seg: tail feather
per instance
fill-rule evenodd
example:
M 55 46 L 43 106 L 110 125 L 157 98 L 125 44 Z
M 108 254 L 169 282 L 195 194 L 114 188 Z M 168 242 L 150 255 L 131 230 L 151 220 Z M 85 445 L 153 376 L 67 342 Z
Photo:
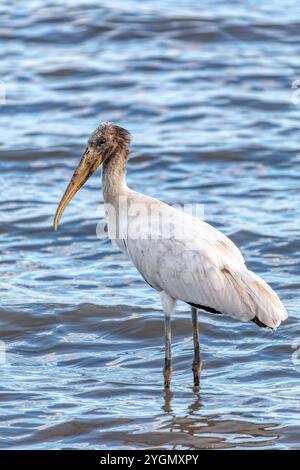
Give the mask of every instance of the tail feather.
M 280 325 L 282 321 L 286 320 L 288 316 L 287 311 L 277 295 L 266 282 L 250 270 L 247 270 L 242 276 L 241 280 L 248 295 L 251 300 L 250 304 L 253 315 L 252 320 L 260 326 L 268 327 L 272 329 L 276 329 Z

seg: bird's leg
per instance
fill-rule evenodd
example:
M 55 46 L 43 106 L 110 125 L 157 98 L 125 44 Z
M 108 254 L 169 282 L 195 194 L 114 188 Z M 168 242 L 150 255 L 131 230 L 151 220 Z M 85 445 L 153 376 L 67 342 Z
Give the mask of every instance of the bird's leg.
M 164 384 L 166 388 L 169 388 L 171 380 L 173 368 L 172 367 L 172 354 L 171 333 L 171 316 L 169 312 L 165 312 L 165 359 L 163 372 L 164 374 Z
M 165 388 L 169 388 L 171 380 L 172 374 L 172 353 L 171 330 L 171 316 L 174 310 L 175 304 L 176 304 L 176 300 L 169 296 L 169 295 L 162 291 L 160 294 L 165 317 L 165 361 L 163 370 L 164 378 L 164 384 Z
M 199 328 L 199 327 L 197 315 L 197 309 L 196 307 L 192 307 L 192 320 L 193 334 L 194 352 L 193 369 L 192 367 L 194 378 L 194 386 L 199 386 L 200 384 L 201 361 L 200 354 Z

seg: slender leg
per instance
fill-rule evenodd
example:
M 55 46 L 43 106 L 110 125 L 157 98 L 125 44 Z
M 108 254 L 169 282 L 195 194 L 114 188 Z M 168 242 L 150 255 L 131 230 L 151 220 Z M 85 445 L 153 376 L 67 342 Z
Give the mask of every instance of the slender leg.
M 160 294 L 162 305 L 164 311 L 165 319 L 165 361 L 163 370 L 164 378 L 164 384 L 165 388 L 169 388 L 171 380 L 172 374 L 172 350 L 171 327 L 171 316 L 174 310 L 176 304 L 176 300 L 171 297 L 163 291 Z
M 193 369 L 192 367 L 194 378 L 194 386 L 199 386 L 200 382 L 201 363 L 200 352 L 199 330 L 198 318 L 197 317 L 197 309 L 194 307 L 192 307 L 192 318 L 193 336 L 194 348 L 194 352 Z

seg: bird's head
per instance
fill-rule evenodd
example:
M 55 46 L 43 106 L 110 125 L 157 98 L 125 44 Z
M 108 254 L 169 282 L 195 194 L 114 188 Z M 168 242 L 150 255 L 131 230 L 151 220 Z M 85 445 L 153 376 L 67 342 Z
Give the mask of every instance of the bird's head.
M 81 187 L 83 186 L 88 179 L 97 169 L 101 165 L 113 160 L 116 155 L 128 155 L 128 153 L 130 142 L 130 133 L 125 129 L 109 122 L 105 122 L 100 125 L 90 136 L 87 147 L 73 175 L 57 209 L 54 220 L 54 229 L 57 230 L 60 219 L 64 211 L 68 204 Z

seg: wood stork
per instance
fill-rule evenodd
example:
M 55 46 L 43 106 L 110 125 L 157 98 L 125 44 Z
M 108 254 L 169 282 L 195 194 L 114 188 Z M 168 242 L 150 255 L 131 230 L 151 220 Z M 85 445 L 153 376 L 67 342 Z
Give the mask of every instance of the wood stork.
M 225 314 L 243 321 L 253 321 L 259 326 L 274 329 L 288 316 L 285 308 L 276 294 L 267 283 L 247 268 L 242 255 L 233 242 L 215 228 L 201 220 L 150 197 L 129 189 L 126 184 L 126 167 L 130 145 L 130 135 L 127 130 L 111 123 L 102 123 L 90 136 L 87 148 L 75 171 L 58 207 L 54 221 L 54 228 L 57 230 L 62 213 L 72 198 L 101 164 L 102 168 L 102 187 L 107 219 L 109 236 L 130 259 L 148 284 L 159 292 L 165 318 L 165 345 L 164 382 L 166 389 L 170 385 L 172 370 L 171 337 L 171 319 L 177 299 L 191 305 L 194 350 L 193 371 L 195 386 L 199 386 L 201 364 L 197 310 L 201 309 L 214 314 Z M 151 211 L 155 212 L 155 216 L 149 216 Z

